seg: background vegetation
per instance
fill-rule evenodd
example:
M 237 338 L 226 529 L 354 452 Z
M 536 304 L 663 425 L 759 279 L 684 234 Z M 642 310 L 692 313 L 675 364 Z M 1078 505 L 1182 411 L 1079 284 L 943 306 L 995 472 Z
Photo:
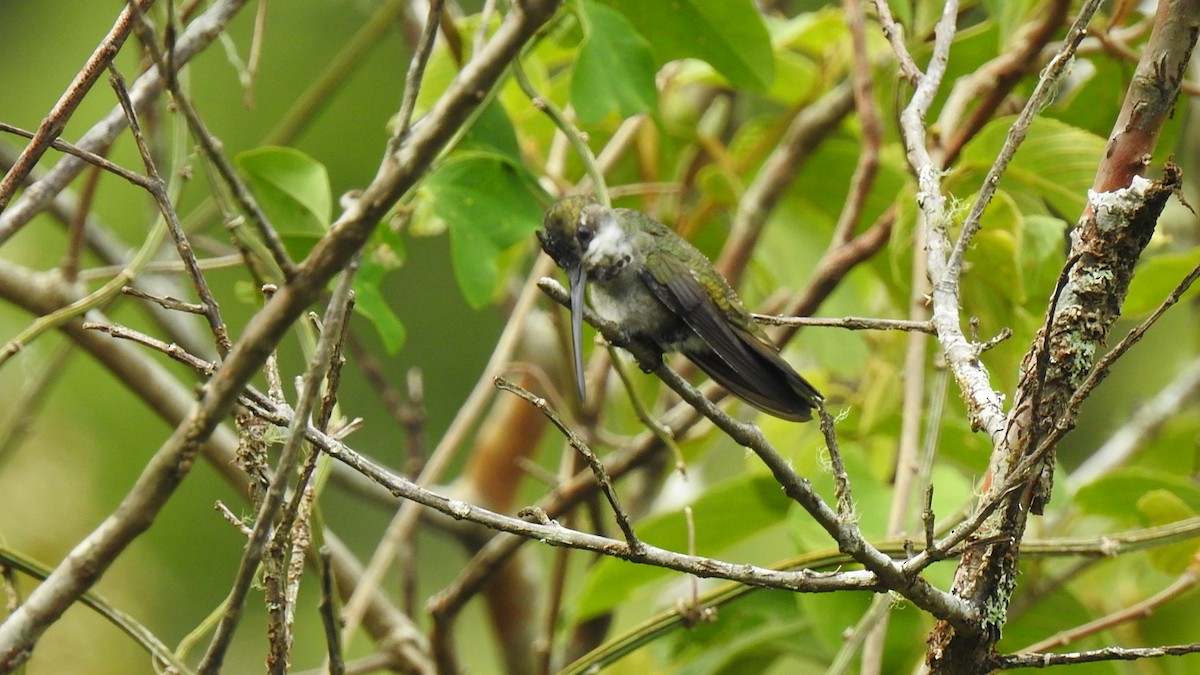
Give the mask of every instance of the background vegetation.
M 1184 292 L 1200 262 L 1194 213 L 1157 192 L 1192 195 L 1188 63 L 1197 2 L 1104 6 L 1076 37 L 1069 26 L 1097 4 L 1060 1 L 835 3 L 732 0 L 433 3 L 376 0 L 145 2 L 125 13 L 128 37 L 111 62 L 133 96 L 150 163 L 144 161 L 103 63 L 93 86 L 70 86 L 121 15 L 124 3 L 0 2 L 0 167 L 0 343 L 0 549 L 9 618 L 0 626 L 0 672 L 35 644 L 25 672 L 147 672 L 172 651 L 178 668 L 234 672 L 322 669 L 332 650 L 321 621 L 341 613 L 339 646 L 349 670 L 542 672 L 602 663 L 616 672 L 894 672 L 1036 665 L 1020 654 L 1063 651 L 1073 672 L 1191 672 L 1200 656 L 1126 660 L 1196 650 L 1199 373 L 1195 296 Z M 770 315 L 833 317 L 832 325 L 777 328 L 787 358 L 826 395 L 833 428 L 780 422 L 729 399 L 706 417 L 587 330 L 589 399 L 575 397 L 564 311 L 537 286 L 555 271 L 532 237 L 554 197 L 595 190 L 671 225 L 714 259 L 750 307 Z M 1100 257 L 1120 246 L 1091 239 L 1097 192 L 1127 187 L 1135 170 L 1156 181 L 1130 218 L 1149 241 L 1091 268 L 1071 241 Z M 284 440 L 315 353 L 334 365 L 337 404 L 312 422 L 347 444 L 339 454 Z M 109 284 L 201 304 L 165 215 L 176 213 L 233 347 L 204 318 L 118 292 L 57 316 L 52 313 Z M 587 463 L 535 406 L 493 384 L 498 376 L 534 392 L 604 461 L 637 539 L 622 535 Z M 136 173 L 131 179 L 49 148 L 31 173 L 13 169 L 37 128 Z M 1043 515 L 1029 519 L 1038 462 L 1019 464 L 1057 426 L 1068 432 L 1049 447 L 1055 481 Z M 804 476 L 838 522 L 862 529 L 833 538 L 780 466 Z M 1150 326 L 1093 391 L 1083 384 L 1099 356 L 1139 327 Z M 155 636 L 131 638 L 77 598 L 92 591 Z M 170 84 L 147 73 L 170 47 L 197 41 Z M 351 259 L 355 305 L 335 359 L 317 339 L 337 335 Z M 1114 283 L 1096 297 L 1067 301 L 1081 269 Z M 997 184 L 986 180 L 1016 129 L 1028 133 Z M 163 353 L 170 342 L 222 369 L 203 373 Z M 247 400 L 228 414 L 245 381 L 289 407 Z M 324 569 L 336 569 L 335 609 L 320 610 Z M 949 546 L 915 569 L 902 566 L 927 547 L 927 536 Z M 24 178 L 64 177 L 55 202 Z M 281 547 L 255 545 L 214 504 Z M 962 236 L 964 267 L 945 272 L 946 250 Z M 109 334 L 123 326 L 163 342 L 157 348 Z M 638 420 L 627 387 L 666 429 Z M 720 396 L 682 361 L 668 361 L 711 396 Z M 123 129 L 107 140 L 92 139 L 104 117 Z M 1064 399 L 1081 388 L 1088 393 L 1077 418 Z M 1135 153 L 1116 132 L 1146 129 Z M 288 487 L 287 508 L 271 510 L 272 488 Z M 429 25 L 437 29 L 427 58 L 416 48 Z M 138 98 L 147 81 L 173 90 Z M 898 562 L 870 561 L 860 542 Z M 158 172 L 166 200 L 150 196 Z M 326 316 L 320 332 L 305 312 Z

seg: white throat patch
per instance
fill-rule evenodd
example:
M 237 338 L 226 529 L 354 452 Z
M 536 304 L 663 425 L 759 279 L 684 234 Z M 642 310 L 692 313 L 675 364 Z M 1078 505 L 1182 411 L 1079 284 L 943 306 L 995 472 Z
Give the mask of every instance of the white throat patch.
M 592 265 L 604 262 L 614 262 L 629 258 L 631 254 L 631 244 L 612 211 L 607 211 L 592 219 L 590 226 L 594 228 L 595 233 L 584 256 L 584 261 Z M 585 211 L 584 218 L 588 215 Z

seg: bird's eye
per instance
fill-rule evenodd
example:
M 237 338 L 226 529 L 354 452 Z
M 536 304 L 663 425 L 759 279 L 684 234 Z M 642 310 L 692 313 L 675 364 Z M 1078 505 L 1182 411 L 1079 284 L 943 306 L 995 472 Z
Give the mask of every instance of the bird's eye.
M 591 228 L 585 225 L 581 225 L 577 228 L 576 235 L 581 244 L 586 245 L 590 242 L 594 235 L 594 233 Z

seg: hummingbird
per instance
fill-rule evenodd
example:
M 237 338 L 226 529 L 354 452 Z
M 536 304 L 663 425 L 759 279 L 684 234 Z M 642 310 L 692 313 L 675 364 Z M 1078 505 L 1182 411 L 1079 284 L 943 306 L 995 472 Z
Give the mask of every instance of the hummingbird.
M 545 215 L 544 228 L 536 233 L 543 250 L 568 274 L 572 340 L 576 381 L 582 399 L 584 392 L 582 357 L 582 317 L 586 286 L 591 288 L 591 305 L 598 315 L 620 327 L 626 336 L 655 349 L 659 355 L 678 351 L 737 397 L 764 412 L 789 421 L 809 421 L 823 396 L 787 363 L 738 298 L 734 290 L 703 253 L 665 225 L 636 210 L 608 207 L 588 196 L 568 196 L 554 203 Z

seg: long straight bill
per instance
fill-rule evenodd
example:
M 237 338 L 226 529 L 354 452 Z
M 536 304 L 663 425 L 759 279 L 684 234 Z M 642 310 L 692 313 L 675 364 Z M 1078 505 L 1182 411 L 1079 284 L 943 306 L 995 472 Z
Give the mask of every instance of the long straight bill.
M 585 387 L 582 348 L 582 319 L 584 311 L 584 295 L 586 283 L 586 269 L 581 265 L 576 265 L 567 271 L 570 288 L 570 304 L 572 343 L 576 381 L 581 402 L 585 400 Z

